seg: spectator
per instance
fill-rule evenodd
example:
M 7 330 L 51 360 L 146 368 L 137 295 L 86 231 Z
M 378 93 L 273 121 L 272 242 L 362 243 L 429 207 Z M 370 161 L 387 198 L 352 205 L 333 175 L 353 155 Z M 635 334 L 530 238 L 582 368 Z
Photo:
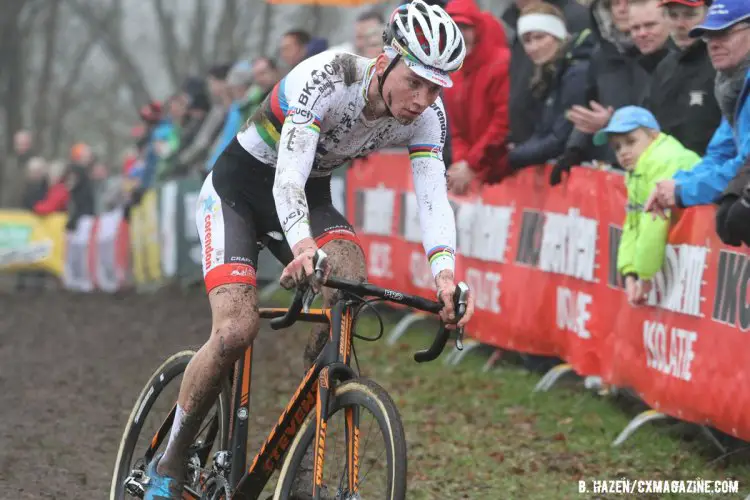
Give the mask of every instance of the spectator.
M 454 0 L 447 6 L 447 11 L 460 28 L 465 42 L 467 54 L 461 69 L 453 75 L 453 87 L 445 90 L 444 96 L 452 134 L 453 162 L 448 171 L 448 183 L 450 190 L 456 194 L 464 194 L 472 182 L 483 183 L 500 181 L 507 173 L 507 150 L 505 146 L 508 134 L 508 113 L 510 52 L 508 48 L 499 45 L 493 32 L 500 35 L 499 39 L 505 42 L 496 20 L 486 18 L 473 0 Z
M 328 50 L 328 43 L 327 39 L 323 38 L 316 37 L 311 39 L 306 46 L 305 59 L 312 57 Z
M 703 0 L 661 0 L 667 11 L 667 17 L 672 39 L 678 49 L 668 54 L 655 70 L 648 95 L 642 105 L 654 114 L 663 131 L 679 140 L 685 147 L 703 155 L 714 132 L 720 123 L 721 115 L 713 90 L 716 72 L 711 63 L 706 44 L 701 39 L 688 37 L 689 31 L 704 20 L 707 10 Z
M 25 184 L 23 189 L 23 193 L 21 207 L 26 210 L 32 211 L 35 204 L 44 198 L 48 189 L 47 170 L 47 163 L 43 158 L 36 156 L 31 158 L 26 162 L 25 169 Z M 44 287 L 45 275 L 45 271 L 33 270 L 26 271 L 18 271 L 16 281 L 16 290 L 21 291 L 29 288 L 38 290 Z M 22 147 L 27 145 L 22 143 L 20 148 L 16 148 L 16 150 L 27 151 Z
M 19 168 L 24 168 L 29 159 L 33 157 L 33 137 L 30 131 L 26 130 L 20 130 L 15 133 L 13 138 L 14 150 L 18 163 Z
M 565 117 L 565 110 L 575 105 L 584 103 L 585 80 L 589 64 L 588 60 L 594 45 L 588 30 L 573 36 L 567 32 L 562 11 L 554 5 L 544 2 L 538 2 L 524 8 L 518 21 L 518 33 L 527 52 L 535 67 L 530 89 L 531 101 L 528 105 L 529 109 L 535 110 L 536 115 L 530 117 L 535 124 L 534 132 L 528 140 L 513 146 L 509 154 L 510 166 L 515 169 L 527 166 L 543 164 L 559 156 L 563 151 L 573 127 Z
M 280 45 L 280 57 L 289 70 L 293 68 L 307 57 L 307 46 L 311 39 L 310 33 L 300 30 L 293 30 L 283 34 Z
M 159 179 L 165 169 L 165 161 L 171 151 L 175 150 L 174 144 L 177 140 L 177 130 L 171 119 L 169 112 L 164 111 L 160 102 L 153 101 L 141 109 L 141 117 L 145 125 L 145 133 L 147 142 L 143 156 L 143 168 L 138 179 L 138 190 L 141 194 L 150 188 L 155 181 Z
M 45 198 L 49 186 L 48 181 L 47 162 L 42 158 L 37 156 L 29 159 L 26 165 L 26 180 L 22 203 L 22 207 L 26 210 L 33 210 L 36 203 Z
M 626 183 L 628 200 L 627 211 L 617 258 L 617 270 L 624 278 L 628 302 L 633 306 L 644 303 L 651 288 L 651 279 L 662 268 L 670 221 L 654 218 L 643 210 L 647 197 L 658 181 L 669 178 L 678 171 L 691 169 L 700 159 L 698 155 L 683 146 L 678 140 L 662 132 L 659 124 L 653 114 L 644 108 L 635 106 L 626 106 L 616 111 L 606 127 L 593 136 L 595 144 L 602 145 L 609 142 L 617 157 L 618 162 L 626 171 Z
M 242 126 L 242 117 L 240 109 L 242 101 L 246 95 L 252 81 L 252 66 L 246 61 L 238 61 L 231 69 L 227 76 L 226 83 L 226 91 L 225 98 L 228 105 L 224 125 L 215 144 L 211 155 L 206 166 L 206 172 L 210 172 L 216 160 L 221 153 L 237 134 Z
M 531 89 L 530 83 L 534 73 L 534 63 L 529 59 L 517 30 L 517 25 L 521 10 L 537 0 L 515 0 L 505 11 L 502 18 L 511 33 L 510 39 L 511 53 L 511 64 L 510 71 L 511 79 L 509 112 L 511 136 L 511 142 L 518 143 L 525 142 L 534 133 L 535 123 L 533 117 L 539 115 L 538 111 L 527 107 L 532 103 L 538 102 L 530 95 Z M 571 33 L 583 32 L 590 24 L 588 9 L 575 0 L 552 0 L 549 2 L 562 10 L 567 23 L 567 31 Z
M 89 172 L 89 167 L 92 163 L 93 157 L 92 151 L 88 145 L 83 143 L 77 143 L 71 149 L 70 162 L 65 178 L 66 186 L 70 196 L 67 209 L 68 217 L 68 221 L 65 228 L 70 231 L 75 231 L 79 220 L 83 216 L 95 214 L 95 206 L 93 190 Z
M 208 71 L 207 84 L 208 90 L 211 98 L 212 106 L 202 123 L 192 142 L 186 145 L 184 150 L 179 153 L 177 160 L 180 169 L 186 168 L 182 166 L 200 165 L 200 170 L 203 170 L 205 160 L 211 147 L 221 131 L 225 120 L 227 110 L 225 97 L 226 93 L 225 80 L 230 69 L 229 65 L 220 64 L 213 67 Z
M 33 137 L 31 133 L 27 130 L 19 130 L 13 136 L 13 155 L 11 159 L 11 169 L 7 170 L 3 180 L 5 181 L 4 186 L 0 184 L 0 203 L 6 203 L 11 206 L 19 206 L 22 204 L 21 195 L 23 192 L 24 173 L 28 160 L 34 156 Z
M 205 80 L 193 77 L 187 79 L 182 88 L 182 91 L 188 102 L 186 114 L 182 122 L 182 127 L 180 135 L 180 148 L 177 153 L 178 156 L 188 145 L 192 143 L 201 127 L 205 118 L 211 108 L 211 104 Z
M 355 35 L 354 40 L 354 49 L 356 54 L 360 56 L 372 59 L 377 57 L 382 52 L 383 42 L 382 35 L 384 27 L 385 21 L 380 13 L 375 10 L 371 10 L 359 15 L 356 20 L 354 30 Z
M 649 198 L 646 208 L 663 215 L 665 210 L 674 206 L 687 207 L 715 203 L 719 205 L 716 216 L 717 232 L 724 243 L 737 246 L 750 241 L 747 209 L 741 198 L 750 178 L 750 168 L 747 164 L 750 153 L 750 69 L 750 3 L 745 0 L 724 0 L 711 5 L 705 21 L 689 32 L 691 37 L 702 37 L 707 44 L 712 63 L 717 72 L 715 94 L 723 117 L 720 125 L 710 142 L 705 156 L 691 172 L 678 172 L 672 179 L 659 182 Z
M 36 203 L 33 208 L 34 212 L 40 215 L 46 215 L 57 212 L 65 212 L 69 201 L 69 193 L 66 184 L 66 164 L 62 161 L 54 161 L 49 163 L 48 174 L 48 183 L 49 187 L 44 198 Z
M 175 169 L 174 155 L 179 150 L 181 139 L 181 133 L 182 125 L 186 120 L 190 99 L 188 95 L 182 91 L 178 91 L 167 99 L 166 105 L 167 111 L 166 116 L 154 130 L 153 135 L 153 146 L 157 157 L 156 170 L 156 179 L 162 180 L 174 173 Z
M 616 157 L 608 147 L 594 149 L 591 140 L 592 134 L 604 127 L 616 109 L 624 106 L 641 104 L 646 96 L 651 83 L 651 75 L 668 52 L 669 29 L 659 0 L 603 0 L 591 6 L 600 45 L 592 56 L 586 88 L 586 101 L 589 105 L 576 106 L 568 111 L 567 116 L 576 125 L 564 154 L 559 160 L 551 184 L 559 180 L 561 171 L 569 171 L 570 167 L 591 159 L 602 160 L 616 166 Z
M 280 73 L 275 63 L 272 59 L 265 57 L 259 57 L 253 62 L 252 71 L 252 79 L 254 83 L 250 88 L 243 102 L 240 107 L 242 118 L 241 123 L 246 123 L 259 107 L 272 90 L 274 85 L 280 80 Z

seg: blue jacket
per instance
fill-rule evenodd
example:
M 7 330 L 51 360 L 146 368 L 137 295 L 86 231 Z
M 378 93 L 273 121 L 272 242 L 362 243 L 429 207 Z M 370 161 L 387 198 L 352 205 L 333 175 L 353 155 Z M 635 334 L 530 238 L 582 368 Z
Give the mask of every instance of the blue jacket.
M 161 139 L 170 133 L 174 126 L 169 119 L 163 119 L 151 131 L 144 155 L 144 164 L 143 169 L 138 171 L 138 175 L 131 173 L 131 176 L 140 179 L 142 188 L 147 189 L 151 187 L 155 179 L 159 161 L 159 157 L 154 146 L 154 142 Z
M 228 109 L 223 128 L 206 166 L 206 171 L 211 171 L 214 166 L 216 161 L 223 151 L 231 142 L 240 130 L 242 126 L 242 117 L 240 109 L 241 101 L 233 101 Z
M 748 71 L 743 89 L 736 107 L 735 113 L 734 128 L 730 125 L 727 119 L 723 118 L 719 127 L 714 134 L 708 146 L 706 154 L 692 170 L 679 172 L 672 177 L 677 183 L 675 193 L 678 205 L 685 207 L 710 204 L 720 199 L 723 192 L 750 156 L 750 98 L 750 71 Z

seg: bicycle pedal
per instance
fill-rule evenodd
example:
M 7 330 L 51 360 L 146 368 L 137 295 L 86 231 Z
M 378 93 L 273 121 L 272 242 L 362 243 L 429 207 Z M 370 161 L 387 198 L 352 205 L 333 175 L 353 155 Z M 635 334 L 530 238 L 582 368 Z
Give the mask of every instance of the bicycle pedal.
M 150 483 L 150 478 L 141 470 L 134 470 L 126 479 L 123 484 L 124 489 L 132 496 L 137 496 L 142 498 L 145 493 L 145 487 Z

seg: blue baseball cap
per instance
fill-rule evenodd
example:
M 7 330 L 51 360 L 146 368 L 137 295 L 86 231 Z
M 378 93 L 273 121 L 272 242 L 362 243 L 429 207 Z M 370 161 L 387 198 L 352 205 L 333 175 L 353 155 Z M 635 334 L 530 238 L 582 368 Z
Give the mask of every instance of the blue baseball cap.
M 612 133 L 616 134 L 627 133 L 641 127 L 645 127 L 653 130 L 660 131 L 660 127 L 656 119 L 652 113 L 643 107 L 635 106 L 626 106 L 619 109 L 614 113 L 607 126 L 603 129 L 598 131 L 593 137 L 593 141 L 596 146 L 601 146 L 607 144 L 608 140 L 608 135 Z
M 706 16 L 703 22 L 695 27 L 689 32 L 689 36 L 695 38 L 702 36 L 707 31 L 722 31 L 730 28 L 736 24 L 746 21 L 750 21 L 750 1 L 746 0 L 713 0 Z

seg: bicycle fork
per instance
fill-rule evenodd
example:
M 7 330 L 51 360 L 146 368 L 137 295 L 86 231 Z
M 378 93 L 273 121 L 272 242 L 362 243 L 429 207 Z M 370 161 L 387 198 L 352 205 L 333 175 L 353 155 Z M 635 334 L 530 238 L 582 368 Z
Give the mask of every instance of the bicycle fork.
M 319 385 L 317 393 L 316 416 L 316 430 L 314 443 L 313 486 L 313 500 L 320 500 L 323 488 L 323 477 L 326 433 L 329 414 L 329 406 L 330 392 L 333 378 L 339 370 L 346 372 L 350 372 L 349 368 L 344 365 L 330 367 L 326 365 L 319 374 Z M 347 490 L 343 492 L 338 492 L 335 498 L 356 498 L 358 491 L 359 454 L 359 410 L 357 406 L 345 407 L 345 433 L 347 456 Z

